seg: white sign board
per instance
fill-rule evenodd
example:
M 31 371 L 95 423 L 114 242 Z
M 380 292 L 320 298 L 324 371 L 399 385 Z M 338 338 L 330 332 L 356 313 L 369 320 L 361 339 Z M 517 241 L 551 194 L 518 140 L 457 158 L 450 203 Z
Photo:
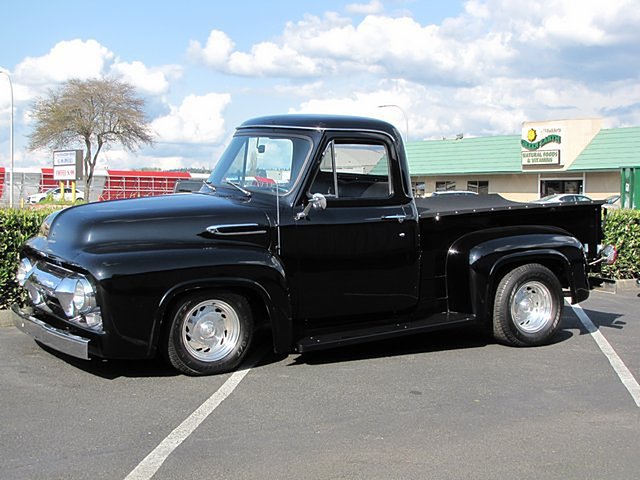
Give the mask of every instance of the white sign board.
M 562 145 L 562 128 L 554 126 L 543 127 L 533 128 L 523 128 L 521 142 L 521 153 L 522 165 L 562 165 L 561 153 Z
M 78 180 L 82 178 L 82 150 L 66 150 L 62 151 L 53 151 L 53 176 L 54 180 Z

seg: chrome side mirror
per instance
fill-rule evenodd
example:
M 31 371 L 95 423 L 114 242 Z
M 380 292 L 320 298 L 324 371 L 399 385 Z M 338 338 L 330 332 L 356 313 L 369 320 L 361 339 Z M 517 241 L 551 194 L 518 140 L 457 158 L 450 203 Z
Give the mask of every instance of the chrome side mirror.
M 314 193 L 302 212 L 297 213 L 294 220 L 298 221 L 307 218 L 311 209 L 318 210 L 324 210 L 327 206 L 327 202 L 326 198 L 323 194 L 319 193 Z

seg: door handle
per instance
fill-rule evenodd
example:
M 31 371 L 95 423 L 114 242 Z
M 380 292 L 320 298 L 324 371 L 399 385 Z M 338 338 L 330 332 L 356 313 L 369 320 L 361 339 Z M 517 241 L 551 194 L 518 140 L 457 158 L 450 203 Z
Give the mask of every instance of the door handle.
M 392 215 L 386 215 L 381 218 L 384 221 L 397 221 L 400 223 L 404 222 L 407 218 L 408 217 L 404 214 L 396 214 Z

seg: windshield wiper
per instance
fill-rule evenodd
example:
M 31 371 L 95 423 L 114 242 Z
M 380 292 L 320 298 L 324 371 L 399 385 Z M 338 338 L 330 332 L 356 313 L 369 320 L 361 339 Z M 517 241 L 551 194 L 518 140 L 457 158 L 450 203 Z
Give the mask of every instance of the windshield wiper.
M 251 197 L 252 193 L 239 185 L 231 181 L 227 180 L 223 182 L 223 184 L 227 184 L 232 186 L 234 187 L 243 193 L 245 196 L 250 197 Z
M 211 191 L 216 192 L 216 187 L 208 180 L 204 182 L 204 186 L 205 184 Z

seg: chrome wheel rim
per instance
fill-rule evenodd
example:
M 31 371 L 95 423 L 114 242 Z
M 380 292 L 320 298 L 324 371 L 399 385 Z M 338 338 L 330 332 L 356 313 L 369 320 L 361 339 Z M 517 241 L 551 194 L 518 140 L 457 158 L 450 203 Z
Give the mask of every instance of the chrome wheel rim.
M 183 320 L 181 335 L 183 343 L 191 356 L 203 362 L 214 362 L 222 359 L 235 349 L 239 341 L 241 328 L 240 321 L 236 312 L 228 303 L 220 300 L 208 300 L 200 303 L 188 311 Z
M 525 283 L 516 290 L 511 305 L 511 316 L 516 327 L 521 331 L 528 334 L 536 333 L 543 329 L 553 318 L 553 298 L 551 292 L 547 286 L 540 282 L 534 281 Z

